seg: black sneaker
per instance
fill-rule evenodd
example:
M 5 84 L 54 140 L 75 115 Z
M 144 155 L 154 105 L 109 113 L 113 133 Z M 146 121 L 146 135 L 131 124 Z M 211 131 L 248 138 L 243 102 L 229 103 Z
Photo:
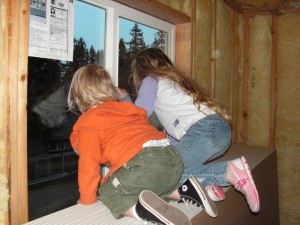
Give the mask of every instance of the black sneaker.
M 155 224 L 170 225 L 192 225 L 190 220 L 184 212 L 162 200 L 162 199 L 151 191 L 145 190 L 139 195 L 139 199 L 135 209 L 138 216 L 142 219 Z
M 204 188 L 195 177 L 191 176 L 183 184 L 178 190 L 181 197 L 181 201 L 179 202 L 185 202 L 197 205 L 198 207 L 202 207 L 208 215 L 212 217 L 216 217 L 218 215 L 218 211 L 216 206 L 214 202 L 209 198 Z

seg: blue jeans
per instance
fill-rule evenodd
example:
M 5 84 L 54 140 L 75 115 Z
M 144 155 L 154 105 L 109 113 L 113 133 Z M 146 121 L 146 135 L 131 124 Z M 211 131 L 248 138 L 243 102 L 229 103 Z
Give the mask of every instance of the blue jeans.
M 231 129 L 228 123 L 217 114 L 210 115 L 200 120 L 191 126 L 176 147 L 183 159 L 184 165 L 184 170 L 180 182 L 184 182 L 191 174 L 197 178 L 202 178 L 206 179 L 202 182 L 203 186 L 214 184 L 221 186 L 228 186 L 230 185 L 226 180 L 228 162 L 211 163 L 207 164 L 206 163 L 224 154 L 228 148 L 231 142 Z

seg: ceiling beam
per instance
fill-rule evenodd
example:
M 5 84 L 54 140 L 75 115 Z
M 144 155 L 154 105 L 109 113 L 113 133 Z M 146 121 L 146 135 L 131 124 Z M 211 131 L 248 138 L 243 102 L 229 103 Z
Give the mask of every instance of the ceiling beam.
M 147 14 L 153 16 L 157 18 L 176 25 L 177 24 L 190 23 L 191 21 L 191 17 L 173 8 L 159 2 L 160 1 L 154 0 L 114 0 L 114 1 Z
M 241 14 L 243 13 L 243 7 L 234 0 L 224 0 L 225 3 L 231 8 Z

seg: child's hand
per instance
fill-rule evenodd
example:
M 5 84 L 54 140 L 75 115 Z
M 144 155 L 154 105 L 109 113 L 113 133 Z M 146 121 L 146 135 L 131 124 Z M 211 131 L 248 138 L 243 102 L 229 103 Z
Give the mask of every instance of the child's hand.
M 122 99 L 128 96 L 129 95 L 127 91 L 124 89 L 117 88 L 117 91 L 118 89 L 120 99 Z

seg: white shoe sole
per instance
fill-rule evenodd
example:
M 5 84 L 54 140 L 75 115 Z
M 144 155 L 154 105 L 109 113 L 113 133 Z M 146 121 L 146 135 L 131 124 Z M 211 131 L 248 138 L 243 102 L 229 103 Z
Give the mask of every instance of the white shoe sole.
M 153 192 L 146 190 L 141 193 L 139 197 L 139 201 L 143 206 L 145 208 L 154 215 L 158 218 L 164 223 L 168 225 L 192 225 L 191 221 L 190 220 L 184 212 L 174 206 L 170 205 L 155 194 Z
M 206 191 L 199 183 L 196 178 L 192 177 L 189 178 L 189 179 L 192 184 L 196 187 L 197 192 L 200 197 L 203 204 L 204 210 L 209 216 L 213 217 L 217 217 L 218 215 L 218 211 L 216 206 L 212 199 L 211 200 Z

